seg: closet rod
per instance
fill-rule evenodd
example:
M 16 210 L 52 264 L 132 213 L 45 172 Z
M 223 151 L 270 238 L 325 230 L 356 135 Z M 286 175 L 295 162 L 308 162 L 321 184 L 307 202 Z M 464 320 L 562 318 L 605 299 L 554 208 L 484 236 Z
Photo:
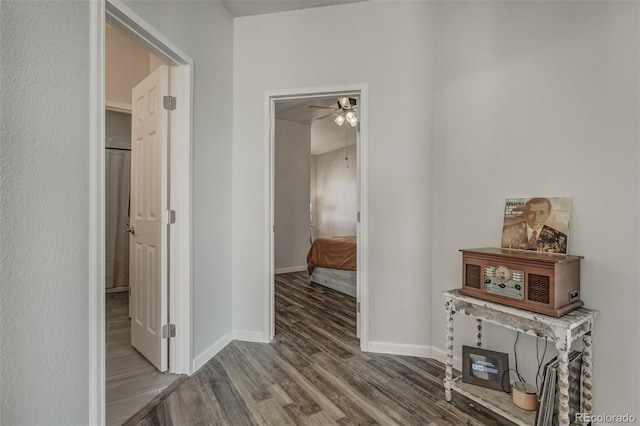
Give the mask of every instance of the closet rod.
M 104 149 L 112 150 L 129 151 L 131 151 L 131 149 L 117 148 L 113 148 L 107 147 Z

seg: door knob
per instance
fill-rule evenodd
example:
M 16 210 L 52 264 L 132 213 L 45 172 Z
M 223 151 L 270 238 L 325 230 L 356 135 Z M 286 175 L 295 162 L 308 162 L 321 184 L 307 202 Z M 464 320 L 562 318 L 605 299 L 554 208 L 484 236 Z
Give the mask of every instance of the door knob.
M 127 233 L 128 231 L 131 235 L 135 235 L 135 227 L 133 226 L 129 226 L 131 225 L 127 224 Z

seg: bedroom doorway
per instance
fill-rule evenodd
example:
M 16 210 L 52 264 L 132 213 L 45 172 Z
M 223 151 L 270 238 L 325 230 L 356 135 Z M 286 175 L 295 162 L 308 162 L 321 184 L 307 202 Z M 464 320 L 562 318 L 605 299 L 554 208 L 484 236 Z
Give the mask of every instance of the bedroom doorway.
M 362 350 L 366 350 L 368 341 L 368 274 L 367 186 L 368 150 L 362 145 L 366 138 L 366 84 L 356 87 L 268 94 L 266 100 L 269 113 L 268 128 L 265 129 L 271 154 L 269 166 L 270 200 L 269 219 L 272 225 L 269 246 L 270 260 L 268 280 L 268 313 L 266 334 L 272 341 L 276 334 L 276 313 L 282 312 L 282 294 L 305 285 L 317 292 L 313 299 L 328 297 L 322 304 L 337 303 L 338 309 L 352 314 L 355 324 L 353 336 Z M 333 249 L 342 264 L 307 264 L 307 256 L 318 250 L 324 252 L 320 241 L 331 244 L 343 243 Z

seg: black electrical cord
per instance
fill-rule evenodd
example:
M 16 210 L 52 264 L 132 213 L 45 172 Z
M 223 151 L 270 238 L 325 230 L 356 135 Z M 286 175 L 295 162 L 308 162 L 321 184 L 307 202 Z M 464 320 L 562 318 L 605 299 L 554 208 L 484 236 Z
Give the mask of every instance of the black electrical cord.
M 526 381 L 523 377 L 519 372 L 518 364 L 517 349 L 517 341 L 518 343 L 520 333 L 517 330 L 516 338 L 514 342 L 514 352 L 515 366 L 515 370 L 511 369 L 507 371 L 511 370 L 515 371 L 517 376 L 518 380 L 524 383 L 526 383 Z
M 510 393 L 510 389 L 506 389 L 505 391 L 504 384 L 504 376 L 510 371 L 512 371 L 516 372 L 517 378 L 518 376 L 519 381 L 525 382 L 523 377 L 514 369 L 511 368 L 503 372 L 500 383 L 501 383 L 501 387 L 504 392 L 506 393 Z
M 544 350 L 542 356 L 542 358 L 539 358 L 539 353 L 538 344 L 540 339 L 538 338 L 537 337 L 536 344 L 536 356 L 538 364 L 538 367 L 536 375 L 536 381 L 537 389 L 540 389 L 542 384 L 543 378 L 541 374 L 542 363 L 543 364 L 547 349 L 548 342 L 545 338 L 545 343 Z
M 518 365 L 517 348 L 517 344 L 519 337 L 520 334 L 517 330 L 516 338 L 514 344 L 514 350 L 515 366 L 515 370 L 519 379 L 519 380 L 523 381 L 519 372 Z

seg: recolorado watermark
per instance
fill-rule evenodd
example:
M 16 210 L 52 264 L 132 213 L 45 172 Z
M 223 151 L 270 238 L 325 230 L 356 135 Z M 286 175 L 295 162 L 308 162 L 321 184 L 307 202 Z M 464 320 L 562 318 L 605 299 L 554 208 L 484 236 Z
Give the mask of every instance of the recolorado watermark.
M 637 419 L 634 415 L 628 413 L 624 414 L 603 414 L 581 413 L 576 413 L 574 421 L 587 424 L 591 421 L 593 424 L 606 423 L 612 424 L 617 423 L 636 423 Z

